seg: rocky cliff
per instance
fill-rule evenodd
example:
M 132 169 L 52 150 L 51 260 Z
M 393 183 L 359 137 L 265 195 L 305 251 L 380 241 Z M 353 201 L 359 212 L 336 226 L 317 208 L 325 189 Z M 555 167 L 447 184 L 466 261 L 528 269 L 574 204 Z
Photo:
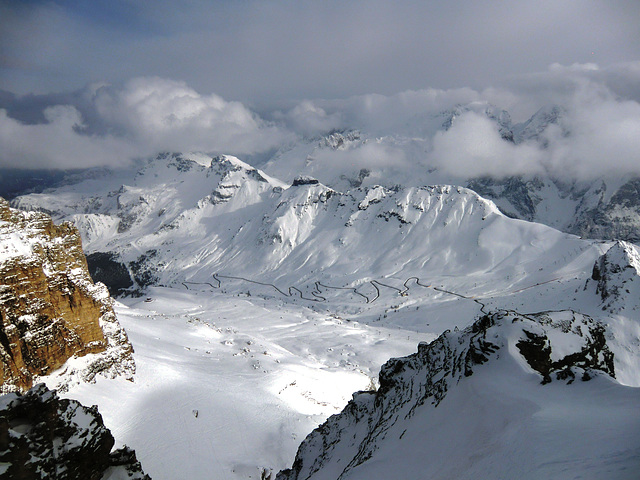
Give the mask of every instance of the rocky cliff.
M 95 407 L 86 407 L 74 400 L 59 399 L 55 391 L 49 391 L 42 383 L 22 395 L 10 393 L 0 397 L 0 477 L 15 480 L 49 479 L 70 480 L 74 479 L 97 480 L 104 478 L 126 478 L 134 480 L 149 480 L 149 476 L 144 474 L 134 452 L 126 447 L 112 451 L 115 441 L 109 430 L 105 427 L 101 416 Z
M 120 373 L 132 375 L 135 367 L 131 356 L 132 350 L 125 333 L 117 322 L 113 309 L 113 304 L 104 285 L 94 284 L 89 275 L 78 230 L 70 224 L 55 225 L 45 213 L 23 212 L 10 208 L 6 200 L 0 199 L 0 383 L 3 391 L 31 388 L 35 377 L 46 375 L 59 368 L 70 358 L 93 354 L 78 372 L 88 381 L 100 371 L 113 375 Z

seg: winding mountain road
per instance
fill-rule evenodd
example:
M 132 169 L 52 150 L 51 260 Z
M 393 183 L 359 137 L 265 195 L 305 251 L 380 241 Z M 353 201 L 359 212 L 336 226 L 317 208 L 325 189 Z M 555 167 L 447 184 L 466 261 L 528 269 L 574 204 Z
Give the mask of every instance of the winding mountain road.
M 376 293 L 374 297 L 370 298 L 366 295 L 358 291 L 357 287 L 342 287 L 327 285 L 315 280 L 312 292 L 313 298 L 305 297 L 300 289 L 294 286 L 289 286 L 286 292 L 273 283 L 257 281 L 243 277 L 214 273 L 211 278 L 218 284 L 215 285 L 209 282 L 193 282 L 185 281 L 180 283 L 188 290 L 190 285 L 206 285 L 212 288 L 217 289 L 222 287 L 222 278 L 236 280 L 272 288 L 281 295 L 288 298 L 295 297 L 314 302 L 328 302 L 327 298 L 322 295 L 323 290 L 344 290 L 349 291 L 363 298 L 367 304 L 375 302 L 380 296 L 380 287 L 391 289 L 406 297 L 411 288 L 408 284 L 413 280 L 417 286 L 475 302 L 480 308 L 480 312 L 485 315 L 498 314 L 519 316 L 536 321 L 531 315 L 536 314 L 524 314 L 513 309 L 505 308 L 499 308 L 491 312 L 487 310 L 487 305 L 474 296 L 469 296 L 448 290 L 442 287 L 422 283 L 420 277 L 414 276 L 408 277 L 403 283 L 403 289 L 375 280 L 371 280 L 364 283 L 368 283 L 375 289 Z M 563 280 L 559 277 L 508 292 L 509 293 L 517 293 L 532 288 L 553 282 Z M 537 312 L 537 314 L 546 312 Z
M 189 285 L 206 285 L 216 289 L 222 287 L 222 279 L 230 279 L 271 288 L 281 295 L 288 298 L 294 297 L 313 302 L 328 302 L 327 298 L 322 294 L 328 290 L 342 290 L 349 291 L 363 298 L 367 304 L 373 303 L 381 297 L 381 287 L 393 290 L 402 296 L 407 296 L 411 288 L 409 283 L 415 281 L 414 285 L 475 302 L 480 307 L 480 311 L 485 315 L 489 314 L 486 304 L 474 296 L 469 296 L 448 290 L 444 288 L 424 283 L 416 276 L 410 276 L 403 283 L 403 289 L 382 282 L 378 280 L 365 281 L 374 288 L 375 294 L 372 298 L 360 292 L 357 287 L 342 287 L 323 284 L 316 280 L 310 294 L 314 297 L 306 297 L 300 289 L 294 286 L 289 286 L 286 291 L 272 283 L 258 281 L 243 277 L 213 273 L 212 278 L 216 285 L 210 282 L 195 282 L 185 281 L 180 283 L 189 290 Z M 538 283 L 510 292 L 517 293 L 538 286 L 561 280 L 561 278 L 555 278 L 550 280 Z M 519 312 L 509 309 L 499 309 L 500 312 L 523 315 Z

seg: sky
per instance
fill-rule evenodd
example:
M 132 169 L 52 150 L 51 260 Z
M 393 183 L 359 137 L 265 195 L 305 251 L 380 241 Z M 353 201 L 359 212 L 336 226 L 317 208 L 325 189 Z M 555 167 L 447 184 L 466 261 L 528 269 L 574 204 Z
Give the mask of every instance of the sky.
M 263 0 L 211 1 L 78 0 L 38 1 L 0 0 L 0 166 L 53 167 L 112 165 L 162 149 L 211 151 L 250 155 L 271 150 L 301 135 L 312 135 L 331 128 L 368 127 L 379 133 L 419 115 L 471 101 L 486 101 L 508 110 L 515 121 L 524 121 L 539 108 L 552 103 L 612 102 L 615 108 L 602 106 L 601 113 L 624 116 L 629 137 L 636 133 L 635 113 L 640 97 L 640 6 L 638 0 L 438 1 L 285 1 Z M 633 143 L 615 151 L 628 151 Z M 488 161 L 494 153 L 485 152 Z

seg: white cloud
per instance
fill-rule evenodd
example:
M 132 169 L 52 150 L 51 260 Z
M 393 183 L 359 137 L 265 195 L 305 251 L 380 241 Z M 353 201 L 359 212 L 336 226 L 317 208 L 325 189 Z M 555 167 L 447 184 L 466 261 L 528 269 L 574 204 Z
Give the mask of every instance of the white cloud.
M 350 97 L 346 99 L 326 100 L 305 100 L 282 116 L 293 130 L 309 136 L 323 134 L 332 129 L 360 129 L 379 136 L 395 133 L 412 133 L 422 135 L 432 135 L 439 126 L 436 116 L 441 112 L 457 104 L 465 104 L 476 101 L 481 98 L 479 93 L 470 88 L 465 88 L 444 90 L 431 88 L 422 90 L 408 90 L 392 95 L 370 94 Z
M 184 82 L 152 77 L 135 78 L 118 87 L 100 82 L 74 94 L 14 98 L 11 108 L 28 112 L 39 124 L 20 123 L 10 109 L 0 114 L 0 164 L 6 166 L 65 168 L 104 165 L 123 165 L 133 157 L 153 155 L 159 151 L 198 151 L 233 154 L 243 157 L 262 154 L 262 161 L 272 149 L 289 143 L 298 136 L 313 137 L 335 129 L 360 129 L 368 142 L 345 150 L 316 152 L 314 166 L 323 165 L 339 176 L 341 167 L 346 174 L 358 168 L 403 170 L 409 179 L 423 175 L 427 166 L 437 165 L 441 171 L 465 177 L 480 175 L 503 176 L 547 172 L 566 178 L 592 178 L 606 174 L 640 173 L 640 61 L 604 68 L 591 64 L 553 65 L 544 72 L 512 79 L 502 85 L 479 91 L 470 88 L 409 90 L 392 95 L 369 94 L 334 100 L 305 100 L 286 111 L 264 111 L 265 117 L 274 119 L 278 124 L 267 122 L 241 103 L 227 101 L 215 94 L 201 94 Z M 551 125 L 542 135 L 542 143 L 513 144 L 501 138 L 497 124 L 484 113 L 489 109 L 497 115 L 506 107 L 516 122 L 528 119 L 538 108 L 555 104 L 563 106 L 562 129 Z M 457 118 L 448 132 L 442 129 L 452 108 L 457 109 Z
M 239 102 L 228 102 L 214 94 L 202 95 L 182 82 L 153 77 L 132 79 L 121 89 L 102 88 L 96 92 L 95 99 L 98 114 L 111 125 L 126 132 L 139 142 L 146 143 L 152 150 L 190 150 L 248 154 L 267 150 L 283 140 L 283 133 L 276 128 L 267 124 Z
M 575 103 L 568 112 L 566 121 L 569 131 L 568 135 L 564 134 L 560 128 L 549 128 L 545 136 L 549 143 L 547 155 L 544 161 L 547 168 L 556 176 L 583 179 L 587 179 L 605 175 L 640 174 L 640 103 L 633 101 L 620 101 L 610 98 L 592 98 L 581 103 Z
M 304 136 L 309 137 L 328 132 L 332 130 L 342 128 L 346 125 L 341 112 L 336 112 L 329 114 L 317 104 L 309 100 L 305 100 L 297 105 L 292 109 L 285 113 L 277 112 L 276 117 L 286 123 L 288 127 Z
M 115 167 L 126 165 L 137 152 L 135 147 L 128 142 L 114 138 L 80 134 L 77 128 L 82 126 L 82 120 L 78 111 L 73 106 L 54 106 L 46 109 L 44 113 L 47 120 L 46 124 L 25 125 L 7 116 L 6 110 L 0 110 L 0 166 L 18 168 L 54 168 L 66 169 L 110 165 Z
M 289 135 L 284 130 L 268 124 L 238 102 L 228 102 L 216 95 L 201 95 L 184 83 L 155 77 L 132 79 L 122 89 L 106 85 L 89 87 L 86 94 L 90 96 L 89 112 L 98 126 L 86 129 L 78 109 L 70 105 L 53 105 L 44 110 L 46 123 L 24 124 L 8 116 L 4 109 L 0 117 L 0 164 L 4 166 L 17 166 L 25 168 L 77 168 L 99 166 L 124 166 L 135 157 L 152 155 L 160 151 L 197 151 L 243 155 L 269 150 L 284 141 Z
M 543 173 L 542 154 L 539 148 L 533 145 L 525 144 L 516 145 L 503 139 L 500 135 L 497 124 L 490 120 L 484 115 L 469 111 L 458 117 L 449 130 L 436 133 L 433 140 L 433 148 L 429 156 L 429 162 L 441 169 L 462 178 L 466 178 L 487 175 L 499 178 L 514 175 Z
M 336 150 L 328 149 L 322 149 L 315 154 L 313 161 L 319 171 L 326 177 L 330 178 L 336 176 L 340 173 L 349 173 L 364 168 L 373 169 L 388 168 L 408 167 L 405 150 L 396 146 L 387 144 L 381 139 L 375 141 L 370 141 L 363 144 L 359 144 L 351 148 Z

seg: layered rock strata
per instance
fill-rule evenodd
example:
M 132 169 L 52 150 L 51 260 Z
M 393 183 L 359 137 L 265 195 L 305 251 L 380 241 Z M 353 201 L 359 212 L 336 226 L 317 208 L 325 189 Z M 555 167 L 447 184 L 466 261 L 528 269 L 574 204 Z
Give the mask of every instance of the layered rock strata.
M 132 349 L 125 332 L 118 323 L 113 310 L 113 303 L 104 285 L 92 283 L 77 228 L 67 222 L 56 226 L 46 214 L 34 212 L 23 212 L 10 208 L 6 200 L 0 199 L 0 382 L 3 391 L 26 390 L 32 386 L 34 378 L 48 374 L 64 365 L 69 358 L 101 353 L 85 365 L 82 376 L 89 381 L 97 372 L 122 373 L 132 375 L 135 367 L 131 355 Z

